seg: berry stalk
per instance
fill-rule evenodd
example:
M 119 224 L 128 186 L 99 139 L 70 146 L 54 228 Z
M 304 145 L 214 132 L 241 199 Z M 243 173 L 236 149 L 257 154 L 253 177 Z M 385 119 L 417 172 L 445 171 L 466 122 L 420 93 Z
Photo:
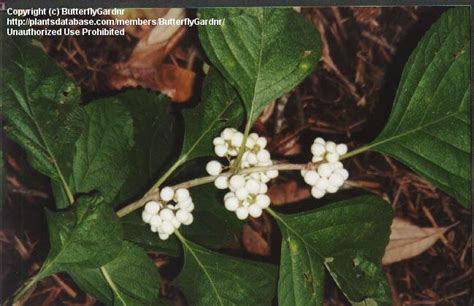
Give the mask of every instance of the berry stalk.
M 236 174 L 246 174 L 262 172 L 272 170 L 286 171 L 299 170 L 315 170 L 320 163 L 295 164 L 289 163 L 285 163 L 268 166 L 260 166 L 242 169 Z M 150 190 L 145 196 L 138 200 L 129 204 L 116 212 L 118 217 L 123 217 L 144 206 L 148 201 L 155 200 L 155 201 L 160 199 L 159 190 L 155 188 Z M 171 187 L 174 189 L 185 188 L 190 188 L 205 184 L 212 183 L 216 178 L 216 176 L 204 176 L 180 183 Z M 225 176 L 229 177 L 235 174 L 232 170 L 221 173 L 220 176 Z

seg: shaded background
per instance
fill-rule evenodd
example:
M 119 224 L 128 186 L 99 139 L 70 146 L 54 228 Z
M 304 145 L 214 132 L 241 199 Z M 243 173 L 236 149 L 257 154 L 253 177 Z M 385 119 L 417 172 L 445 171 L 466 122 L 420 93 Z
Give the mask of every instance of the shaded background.
M 368 142 L 380 132 L 388 118 L 403 67 L 408 57 L 425 32 L 447 8 L 438 7 L 333 8 L 302 8 L 301 11 L 321 33 L 323 40 L 323 58 L 317 69 L 298 87 L 268 106 L 253 128 L 269 140 L 269 148 L 274 158 L 300 162 L 308 161 L 311 154 L 307 150 L 315 137 L 319 136 L 356 147 Z M 396 161 L 376 153 L 363 153 L 347 161 L 352 188 L 343 192 L 342 196 L 351 196 L 365 190 L 381 195 L 391 203 L 397 216 L 420 226 L 439 227 L 454 225 L 434 246 L 419 256 L 384 268 L 391 288 L 394 305 L 472 305 L 471 224 L 471 212 Z M 123 87 L 144 86 L 153 90 L 168 90 L 177 102 L 170 102 L 170 108 L 193 105 L 199 100 L 205 55 L 200 46 L 195 27 L 178 33 L 162 47 L 136 54 L 136 45 L 151 29 L 128 29 L 126 37 L 63 37 L 42 39 L 45 49 L 74 79 L 82 88 L 84 103 L 96 98 L 114 94 Z M 4 300 L 32 273 L 40 267 L 49 249 L 44 207 L 54 208 L 53 198 L 48 180 L 29 167 L 23 150 L 4 136 L 2 141 L 7 183 L 4 203 L 1 209 L 2 223 L 0 238 L 2 263 L 0 281 L 3 285 L 0 300 Z M 267 216 L 245 224 L 240 244 L 228 248 L 267 257 L 272 263 L 279 259 L 279 232 Z M 95 305 L 95 300 L 81 292 L 66 274 L 59 274 L 40 282 L 28 305 Z M 315 206 L 304 183 L 298 173 L 282 173 L 270 191 L 273 202 L 286 211 L 298 211 Z M 178 291 L 166 284 L 179 272 L 179 267 L 173 269 L 166 256 L 153 254 L 156 264 L 162 268 L 164 286 L 161 292 L 178 304 L 184 303 Z M 327 282 L 327 305 L 344 305 L 348 303 L 332 282 Z M 143 63 L 154 63 L 154 69 L 143 69 Z M 177 97 L 175 93 L 187 93 L 192 97 Z M 187 11 L 188 16 L 194 16 L 196 11 Z

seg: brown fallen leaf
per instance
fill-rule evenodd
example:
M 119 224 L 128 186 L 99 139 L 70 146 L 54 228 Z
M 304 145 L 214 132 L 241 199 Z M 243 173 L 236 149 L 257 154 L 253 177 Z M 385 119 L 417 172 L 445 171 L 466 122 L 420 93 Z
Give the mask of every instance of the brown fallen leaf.
M 108 83 L 110 88 L 119 90 L 128 87 L 142 87 L 161 92 L 170 97 L 172 101 L 179 102 L 187 101 L 192 95 L 194 84 L 195 74 L 192 70 L 183 68 L 176 64 L 164 64 L 164 60 L 174 49 L 186 32 L 186 28 L 182 26 L 172 25 L 159 25 L 149 29 L 146 34 L 142 33 L 138 34 L 141 38 L 127 61 L 118 63 L 114 65 L 108 74 L 109 76 Z M 180 19 L 185 18 L 185 9 L 169 9 L 157 11 L 156 14 L 164 14 L 160 17 L 167 19 Z
M 390 239 L 385 251 L 382 261 L 382 264 L 387 265 L 417 256 L 427 250 L 436 243 L 436 242 L 444 233 L 455 225 L 455 224 L 448 227 L 419 227 L 399 218 L 394 218 L 391 227 Z
M 310 192 L 309 188 L 305 187 L 299 187 L 296 181 L 289 181 L 284 183 L 279 184 L 275 184 L 270 187 L 268 194 L 271 199 L 272 204 L 276 205 L 280 205 L 292 203 L 300 201 L 306 199 L 310 197 Z
M 151 67 L 147 68 L 124 68 L 121 73 L 110 79 L 113 84 L 113 88 L 117 89 L 129 87 L 142 87 L 160 92 L 167 95 L 174 101 L 179 102 L 183 102 L 187 100 L 192 96 L 195 76 L 194 72 L 172 64 L 163 64 L 156 68 Z
M 242 242 L 246 250 L 250 253 L 262 256 L 269 256 L 270 252 L 270 248 L 268 242 L 261 236 L 259 232 L 255 231 L 250 225 L 246 224 L 243 226 Z
M 134 19 L 155 20 L 164 16 L 170 11 L 170 8 L 151 8 L 144 9 L 134 8 L 124 9 L 124 14 L 110 16 L 115 19 L 119 19 L 128 20 Z M 152 30 L 154 26 L 150 25 L 143 25 L 137 26 L 133 25 L 124 26 L 126 32 L 131 35 L 137 38 L 141 39 L 146 35 Z

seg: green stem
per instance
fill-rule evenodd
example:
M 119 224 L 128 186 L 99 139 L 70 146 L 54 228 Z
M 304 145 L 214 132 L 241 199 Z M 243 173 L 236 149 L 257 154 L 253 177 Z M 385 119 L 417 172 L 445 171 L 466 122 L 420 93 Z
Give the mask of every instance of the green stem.
M 32 277 L 24 283 L 22 287 L 20 287 L 14 295 L 13 301 L 13 305 L 20 304 L 25 297 L 26 295 L 38 281 L 38 279 L 39 281 L 38 274 Z
M 374 144 L 372 145 L 366 145 L 358 148 L 349 152 L 344 155 L 341 156 L 339 160 L 343 160 L 349 158 L 367 151 L 376 145 Z
M 234 173 L 237 173 L 240 168 L 241 163 L 243 156 L 243 155 L 245 152 L 246 146 L 246 142 L 248 138 L 248 136 L 250 132 L 251 126 L 251 122 L 249 121 L 247 121 L 246 127 L 245 127 L 243 140 L 239 150 L 237 158 L 235 163 L 233 164 L 232 169 Z
M 179 231 L 180 230 L 175 230 L 175 232 L 174 233 L 181 242 L 183 245 L 187 246 L 186 239 Z
M 114 293 L 115 296 L 121 301 L 123 305 L 128 305 L 122 297 L 118 288 L 112 279 L 112 278 L 103 265 L 100 269 L 104 277 Z
M 180 158 L 161 176 L 155 184 L 151 187 L 147 193 L 148 194 L 153 192 L 159 189 L 159 188 L 162 184 L 164 182 L 168 179 L 179 166 L 181 166 L 185 159 L 184 158 Z
M 276 218 L 280 219 L 276 212 L 269 207 L 265 209 L 266 211 L 276 219 L 278 219 Z
M 45 263 L 44 262 L 43 266 L 37 274 L 29 278 L 19 289 L 14 295 L 14 304 L 21 301 L 28 292 L 42 277 L 40 277 L 41 272 L 45 270 Z M 53 162 L 56 167 L 57 167 L 60 178 L 66 192 L 68 199 L 70 205 L 72 205 L 74 201 L 74 197 L 66 182 L 57 165 L 54 159 L 53 158 Z

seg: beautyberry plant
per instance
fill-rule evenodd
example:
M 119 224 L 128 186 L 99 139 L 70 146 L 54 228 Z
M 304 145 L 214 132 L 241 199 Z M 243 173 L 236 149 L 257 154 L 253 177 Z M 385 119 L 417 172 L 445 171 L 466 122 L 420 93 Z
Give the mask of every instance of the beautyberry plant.
M 10 40 L 2 87 L 2 111 L 7 121 L 6 134 L 24 148 L 32 167 L 50 178 L 56 206 L 55 210 L 46 210 L 51 249 L 42 267 L 15 294 L 14 301 L 21 302 L 39 280 L 58 272 L 68 273 L 80 288 L 107 305 L 159 305 L 167 303 L 160 295 L 160 273 L 146 253 L 152 251 L 185 258 L 180 274 L 173 282 L 184 294 L 190 305 L 271 305 L 276 300 L 279 305 L 323 305 L 325 279 L 331 277 L 351 303 L 390 304 L 390 293 L 381 268 L 381 259 L 388 240 L 392 211 L 390 205 L 377 196 L 365 195 L 323 205 L 320 199 L 338 191 L 350 176 L 343 161 L 368 150 L 374 150 L 399 160 L 467 207 L 470 202 L 470 184 L 469 52 L 470 40 L 468 7 L 448 10 L 424 36 L 406 64 L 390 117 L 383 131 L 369 144 L 349 150 L 347 146 L 318 136 L 307 150 L 314 156 L 304 164 L 291 164 L 272 160 L 265 138 L 251 131 L 254 121 L 269 103 L 291 90 L 313 71 L 321 56 L 320 36 L 311 24 L 291 8 L 228 8 L 198 10 L 199 17 L 226 19 L 222 26 L 200 26 L 199 38 L 211 66 L 204 82 L 201 101 L 196 107 L 169 112 L 166 97 L 142 90 L 131 90 L 83 105 L 79 88 L 38 48 L 35 40 Z M 218 252 L 240 233 L 243 219 L 260 217 L 264 212 L 273 217 L 281 232 L 280 266 L 244 259 Z M 298 171 L 310 189 L 316 209 L 294 214 L 279 213 L 271 208 L 268 186 L 282 171 Z M 201 163 L 203 157 L 212 158 L 205 164 Z

